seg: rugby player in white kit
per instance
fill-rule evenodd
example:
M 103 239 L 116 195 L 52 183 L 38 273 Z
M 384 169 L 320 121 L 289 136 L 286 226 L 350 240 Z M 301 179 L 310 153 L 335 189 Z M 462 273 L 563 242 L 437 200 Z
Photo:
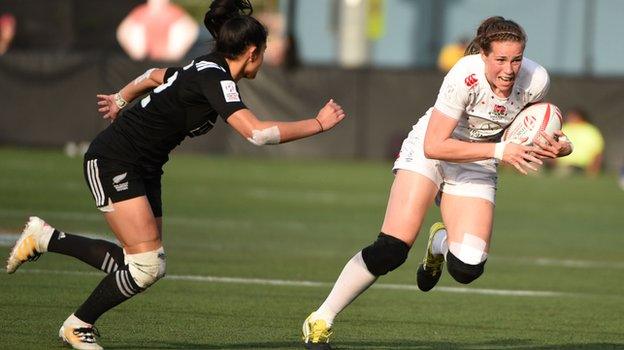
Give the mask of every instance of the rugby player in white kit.
M 523 56 L 526 40 L 526 32 L 516 23 L 501 17 L 490 17 L 481 24 L 473 41 L 466 51 L 466 55 L 451 70 L 444 79 L 435 103 L 418 122 L 403 143 L 402 148 L 393 168 L 395 175 L 382 228 L 377 240 L 357 253 L 345 266 L 325 302 L 305 320 L 302 331 L 305 345 L 307 349 L 330 349 L 329 340 L 334 317 L 379 278 L 403 264 L 413 243 L 416 239 L 427 210 L 437 197 L 441 212 L 443 223 L 435 223 L 430 230 L 426 254 L 417 272 L 417 285 L 423 291 L 429 291 L 438 283 L 445 261 L 449 274 L 457 281 L 466 285 L 482 275 L 487 257 L 492 228 L 497 178 L 497 165 L 501 162 L 508 163 L 524 174 L 543 162 L 539 159 L 565 156 L 571 152 L 571 144 L 563 140 L 561 132 L 556 132 L 554 137 L 542 134 L 545 139 L 529 147 L 500 141 L 503 130 L 525 106 L 542 100 L 549 89 L 549 79 L 547 71 L 537 63 Z

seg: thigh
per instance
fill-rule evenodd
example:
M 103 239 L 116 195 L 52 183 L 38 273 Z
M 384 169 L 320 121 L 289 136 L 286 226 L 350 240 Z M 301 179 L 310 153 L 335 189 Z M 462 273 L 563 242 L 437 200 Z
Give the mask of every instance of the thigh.
M 494 205 L 491 201 L 481 198 L 451 195 L 447 193 L 443 193 L 440 206 L 442 217 L 447 230 L 449 246 L 452 242 L 461 244 L 466 239 L 471 239 L 470 235 L 475 236 L 485 242 L 485 251 L 487 252 L 489 248 L 493 222 Z
M 157 249 L 162 246 L 161 239 L 161 218 L 155 218 L 152 211 L 150 204 L 146 196 L 141 196 L 113 203 L 113 210 L 109 212 L 104 213 L 106 220 L 114 233 L 123 246 L 126 253 L 133 254 Z
M 393 236 L 403 241 L 411 246 L 415 240 L 417 236 L 427 211 L 433 201 L 438 190 L 437 185 L 429 178 L 421 174 L 412 171 L 404 170 L 398 170 L 391 189 L 385 216 L 381 231 L 386 234 Z

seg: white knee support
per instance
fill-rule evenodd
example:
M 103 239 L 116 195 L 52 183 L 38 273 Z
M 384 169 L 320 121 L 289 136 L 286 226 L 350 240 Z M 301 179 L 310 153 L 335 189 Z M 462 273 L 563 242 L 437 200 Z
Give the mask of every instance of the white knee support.
M 138 286 L 144 289 L 150 286 L 165 275 L 166 257 L 163 247 L 156 250 L 142 253 L 132 254 L 128 254 L 125 256 L 125 260 L 129 267 L 128 269 L 131 276 Z
M 464 233 L 462 242 L 450 242 L 449 249 L 458 259 L 467 264 L 476 265 L 486 260 L 488 255 L 486 251 L 485 251 L 487 244 L 484 240 L 477 236 L 469 233 Z

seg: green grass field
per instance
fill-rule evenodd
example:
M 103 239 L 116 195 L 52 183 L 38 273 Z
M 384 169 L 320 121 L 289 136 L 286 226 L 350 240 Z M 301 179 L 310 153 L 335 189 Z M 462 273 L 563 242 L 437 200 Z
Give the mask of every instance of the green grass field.
M 97 323 L 105 349 L 300 349 L 300 326 L 305 317 L 322 302 L 345 262 L 378 235 L 392 178 L 389 163 L 315 160 L 246 159 L 182 155 L 174 155 L 165 170 L 163 185 L 165 248 L 168 254 L 168 276 L 146 292 L 104 315 Z M 578 177 L 561 179 L 550 176 L 524 177 L 507 170 L 500 177 L 494 237 L 485 275 L 469 286 L 458 285 L 447 274 L 430 294 L 415 290 L 415 272 L 427 240 L 421 234 L 405 264 L 360 297 L 335 320 L 333 342 L 336 349 L 624 349 L 624 192 L 617 188 L 615 177 L 607 176 L 592 180 Z M 83 181 L 81 159 L 70 159 L 58 151 L 0 149 L 0 232 L 3 238 L 0 253 L 7 257 L 11 237 L 20 231 L 27 217 L 35 213 L 63 231 L 111 236 Z M 52 349 L 61 347 L 56 338 L 61 323 L 80 304 L 104 275 L 69 257 L 46 253 L 36 263 L 27 263 L 14 275 L 0 274 L 0 349 Z M 440 217 L 435 207 L 426 220 L 427 227 Z

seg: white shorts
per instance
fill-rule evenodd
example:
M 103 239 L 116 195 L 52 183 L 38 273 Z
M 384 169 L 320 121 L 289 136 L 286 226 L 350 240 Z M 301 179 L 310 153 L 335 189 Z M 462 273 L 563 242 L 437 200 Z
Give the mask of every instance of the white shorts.
M 418 122 L 403 143 L 399 156 L 393 165 L 393 173 L 400 169 L 412 171 L 425 176 L 433 181 L 441 192 L 458 196 L 482 198 L 495 204 L 495 197 L 497 181 L 497 163 L 495 159 L 491 159 L 466 163 L 455 163 L 425 158 L 423 145 L 426 123 Z

